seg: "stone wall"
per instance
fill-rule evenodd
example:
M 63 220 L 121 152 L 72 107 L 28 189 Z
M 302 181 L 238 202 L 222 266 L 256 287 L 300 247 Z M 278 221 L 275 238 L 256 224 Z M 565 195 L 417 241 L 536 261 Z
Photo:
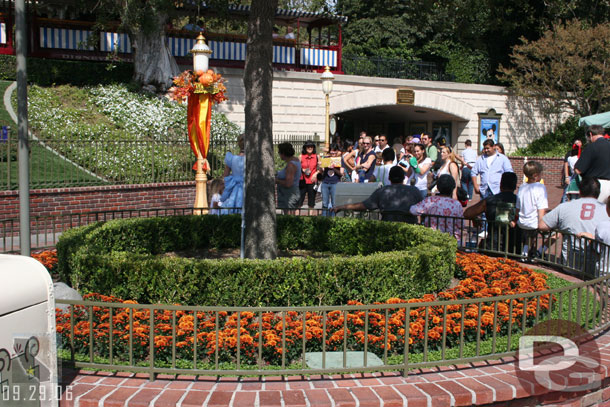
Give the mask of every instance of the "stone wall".
M 498 86 L 357 76 L 336 74 L 330 100 L 330 114 L 339 115 L 350 112 L 355 121 L 356 132 L 366 124 L 357 117 L 368 114 L 378 115 L 378 121 L 388 123 L 395 122 L 426 123 L 429 132 L 434 122 L 451 122 L 453 144 L 461 150 L 466 139 L 472 139 L 474 149 L 478 147 L 480 138 L 479 115 L 493 109 L 501 115 L 499 140 L 509 152 L 526 145 L 553 128 L 559 123 L 560 117 L 543 115 L 536 106 L 526 104 L 510 95 L 504 87 Z M 320 78 L 320 73 L 285 71 L 275 71 L 273 79 L 273 130 L 275 137 L 284 134 L 316 134 L 322 139 L 325 128 L 325 107 Z M 243 70 L 220 67 L 219 71 L 226 79 L 228 101 L 215 107 L 243 129 L 245 125 L 245 91 L 243 83 Z M 411 105 L 397 103 L 397 89 L 413 89 L 415 99 Z

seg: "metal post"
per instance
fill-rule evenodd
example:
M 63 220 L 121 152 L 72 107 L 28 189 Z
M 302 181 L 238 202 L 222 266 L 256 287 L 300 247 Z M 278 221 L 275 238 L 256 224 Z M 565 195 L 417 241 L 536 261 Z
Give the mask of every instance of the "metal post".
M 19 145 L 18 149 L 19 175 L 20 228 L 20 249 L 21 255 L 29 256 L 31 252 L 30 239 L 30 231 L 29 160 L 28 129 L 27 100 L 27 77 L 26 62 L 27 42 L 26 19 L 25 0 L 15 0 L 15 7 L 16 27 L 15 31 L 16 43 L 16 66 L 18 105 L 18 131 Z
M 328 154 L 330 151 L 330 127 L 329 106 L 329 94 L 326 94 L 325 97 L 325 143 L 326 153 Z
M 246 157 L 245 144 L 244 140 L 244 181 L 242 186 L 243 190 L 243 195 L 241 213 L 241 225 L 240 248 L 240 259 L 244 260 L 245 256 L 245 236 L 246 228 L 245 213 L 246 191 L 246 179 L 247 173 L 246 168 L 247 161 Z

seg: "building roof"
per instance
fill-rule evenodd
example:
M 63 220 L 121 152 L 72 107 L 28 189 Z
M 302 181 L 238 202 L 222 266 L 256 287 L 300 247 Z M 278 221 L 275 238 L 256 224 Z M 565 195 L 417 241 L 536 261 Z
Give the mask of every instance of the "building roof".
M 304 11 L 279 9 L 278 7 L 275 14 L 275 18 L 277 22 L 281 22 L 285 24 L 290 24 L 298 19 L 301 25 L 308 26 L 320 26 L 347 23 L 347 17 L 328 13 L 319 13 Z M 246 16 L 249 15 L 251 7 L 248 5 L 240 5 L 230 4 L 228 8 L 229 14 Z M 201 13 L 205 14 L 210 12 L 215 13 L 212 8 L 206 5 L 204 1 L 199 5 Z M 196 2 L 192 1 L 191 3 L 192 7 L 197 7 Z

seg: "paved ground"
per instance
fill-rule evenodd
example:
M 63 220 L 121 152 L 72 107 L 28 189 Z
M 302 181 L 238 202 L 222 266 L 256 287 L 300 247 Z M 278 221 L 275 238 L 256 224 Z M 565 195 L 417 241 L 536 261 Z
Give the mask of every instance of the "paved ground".
M 610 392 L 607 388 L 610 369 L 610 333 L 596 338 L 596 344 L 601 350 L 601 385 L 577 402 L 570 402 L 571 393 L 549 394 L 545 388 L 535 383 L 517 379 L 514 358 L 495 361 L 413 371 L 405 378 L 398 372 L 328 376 L 256 377 L 239 378 L 233 377 L 160 376 L 150 383 L 146 375 L 122 373 L 114 374 L 106 372 L 96 373 L 84 371 L 64 373 L 64 384 L 69 386 L 60 403 L 60 407 L 88 407 L 142 406 L 161 407 L 177 406 L 184 407 L 241 406 L 411 406 L 432 407 L 486 405 L 493 403 L 504 406 L 534 406 L 542 404 L 569 406 L 592 406 L 591 400 L 601 403 L 610 399 Z

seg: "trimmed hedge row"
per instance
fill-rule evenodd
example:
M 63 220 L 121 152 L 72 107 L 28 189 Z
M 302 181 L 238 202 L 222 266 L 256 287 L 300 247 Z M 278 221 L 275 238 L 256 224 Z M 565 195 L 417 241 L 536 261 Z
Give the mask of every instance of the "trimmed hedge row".
M 338 255 L 326 258 L 282 258 L 275 260 L 204 260 L 161 256 L 165 252 L 239 247 L 241 217 L 235 216 L 193 216 L 116 220 L 73 229 L 64 233 L 57 245 L 60 277 L 80 291 L 99 293 L 137 300 L 142 303 L 177 303 L 197 305 L 248 306 L 327 305 L 344 304 L 351 299 L 369 303 L 393 297 L 410 298 L 447 288 L 454 273 L 457 242 L 450 236 L 421 226 L 346 218 L 277 216 L 278 249 L 300 249 L 334 253 Z
M 27 78 L 29 83 L 33 83 L 43 86 L 47 86 L 63 84 L 71 84 L 75 86 L 80 86 L 116 83 L 129 83 L 133 75 L 133 64 L 128 62 L 107 62 L 75 61 L 37 58 L 29 57 L 27 61 Z M 16 57 L 12 55 L 0 55 L 0 79 L 16 81 Z

